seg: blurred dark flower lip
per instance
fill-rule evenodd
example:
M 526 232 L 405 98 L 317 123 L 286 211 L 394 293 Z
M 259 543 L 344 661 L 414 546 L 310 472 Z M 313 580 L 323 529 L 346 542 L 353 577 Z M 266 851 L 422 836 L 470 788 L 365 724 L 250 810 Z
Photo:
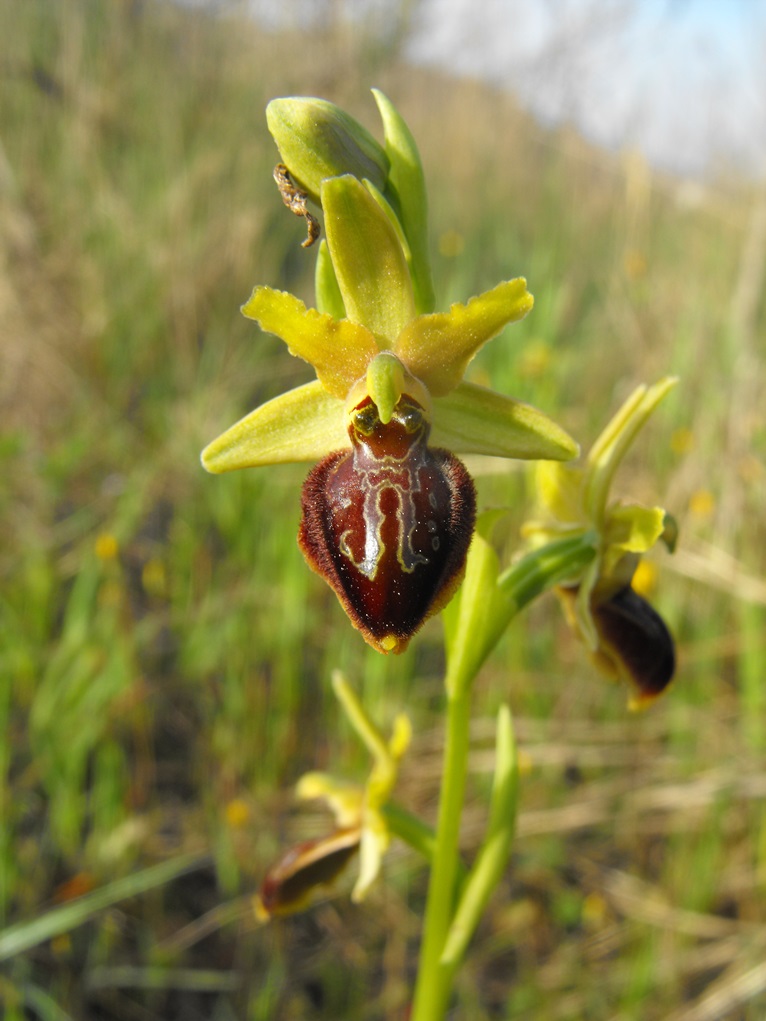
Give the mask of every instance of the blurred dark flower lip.
M 331 885 L 343 871 L 359 848 L 361 840 L 361 828 L 353 827 L 335 831 L 327 836 L 305 841 L 291 847 L 282 856 L 268 871 L 260 887 L 255 906 L 256 915 L 263 920 L 300 911 L 306 906 L 321 888 Z
M 634 709 L 646 707 L 667 689 L 675 673 L 676 661 L 674 640 L 665 622 L 649 602 L 628 585 L 599 602 L 591 601 L 591 613 L 598 637 L 598 646 L 591 652 L 594 663 L 605 674 L 614 678 L 627 680 L 634 690 L 629 707 Z M 569 620 L 577 630 L 574 608 L 580 586 L 559 587 L 557 592 L 564 606 Z

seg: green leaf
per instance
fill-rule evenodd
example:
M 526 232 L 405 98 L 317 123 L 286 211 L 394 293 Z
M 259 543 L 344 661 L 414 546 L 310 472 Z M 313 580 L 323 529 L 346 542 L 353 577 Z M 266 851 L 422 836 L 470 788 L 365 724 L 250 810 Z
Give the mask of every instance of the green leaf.
M 321 194 L 325 217 L 325 230 L 335 272 L 349 320 L 370 330 L 382 348 L 391 348 L 396 338 L 416 314 L 411 282 L 405 256 L 395 230 L 388 216 L 361 182 L 350 176 L 331 178 L 323 183 Z
M 0 960 L 5 960 L 77 927 L 105 909 L 120 901 L 166 884 L 179 876 L 199 868 L 209 860 L 207 855 L 185 854 L 116 880 L 85 895 L 44 913 L 35 918 L 17 923 L 0 931 Z

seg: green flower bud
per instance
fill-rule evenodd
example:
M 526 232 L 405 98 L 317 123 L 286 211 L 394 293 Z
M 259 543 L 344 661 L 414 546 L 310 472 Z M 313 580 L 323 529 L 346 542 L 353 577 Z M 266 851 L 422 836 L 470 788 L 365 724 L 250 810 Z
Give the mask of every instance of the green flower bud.
M 318 204 L 321 182 L 326 178 L 349 174 L 359 179 L 368 179 L 382 192 L 385 188 L 389 170 L 389 160 L 384 149 L 362 125 L 334 104 L 324 100 L 313 98 L 292 97 L 272 100 L 266 110 L 268 127 L 279 149 L 282 159 L 296 182 Z

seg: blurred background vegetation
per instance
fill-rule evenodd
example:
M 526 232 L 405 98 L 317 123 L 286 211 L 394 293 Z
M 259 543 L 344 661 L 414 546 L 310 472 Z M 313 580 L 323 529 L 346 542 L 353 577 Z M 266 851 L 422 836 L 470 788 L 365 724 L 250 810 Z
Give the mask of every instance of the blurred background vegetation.
M 621 480 L 625 496 L 666 505 L 681 522 L 680 550 L 653 561 L 643 580 L 678 639 L 679 669 L 671 692 L 645 715 L 627 714 L 625 692 L 597 678 L 549 598 L 516 622 L 478 680 L 466 854 L 479 837 L 490 772 L 494 712 L 503 699 L 513 705 L 523 756 L 522 808 L 514 859 L 461 977 L 455 1017 L 755 1021 L 766 1014 L 766 759 L 763 352 L 766 203 L 762 186 L 731 179 L 691 183 L 656 174 L 636 151 L 613 155 L 591 148 L 570 129 L 544 130 L 502 92 L 400 61 L 401 24 L 385 35 L 332 20 L 312 33 L 270 32 L 226 9 L 219 16 L 149 0 L 3 0 L 0 14 L 0 937 L 154 863 L 195 860 L 196 867 L 9 956 L 0 970 L 0 1002 L 7 1019 L 404 1019 L 415 963 L 425 872 L 409 852 L 394 848 L 370 901 L 355 907 L 342 895 L 299 917 L 258 927 L 249 899 L 281 847 L 326 829 L 326 820 L 292 802 L 291 785 L 310 767 L 363 777 L 368 763 L 332 701 L 330 669 L 342 667 L 384 727 L 406 706 L 417 734 L 400 783 L 399 800 L 432 819 L 437 789 L 441 732 L 441 625 L 434 621 L 401 659 L 375 656 L 351 630 L 330 591 L 306 569 L 295 543 L 303 466 L 211 478 L 199 469 L 199 450 L 241 414 L 312 374 L 237 312 L 256 282 L 291 289 L 311 302 L 313 258 L 300 248 L 304 225 L 284 211 L 270 177 L 276 155 L 262 111 L 273 95 L 318 94 L 341 104 L 377 133 L 369 86 L 379 85 L 401 109 L 419 143 L 429 183 L 437 289 L 441 306 L 523 273 L 537 299 L 534 313 L 477 357 L 471 376 L 546 409 L 587 446 L 633 385 L 675 372 L 682 382 L 648 428 Z M 532 494 L 526 469 L 476 460 L 481 505 L 510 507 L 502 557 L 511 557 Z

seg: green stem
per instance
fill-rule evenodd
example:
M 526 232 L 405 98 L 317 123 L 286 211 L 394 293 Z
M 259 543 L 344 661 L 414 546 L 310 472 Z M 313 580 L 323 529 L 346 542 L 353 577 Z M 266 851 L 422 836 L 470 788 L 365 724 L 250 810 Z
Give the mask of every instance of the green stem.
M 540 594 L 569 577 L 576 576 L 595 558 L 599 537 L 591 531 L 554 541 L 529 553 L 501 574 L 498 579 L 498 588 L 513 600 L 514 615 Z
M 441 959 L 454 909 L 460 826 L 467 770 L 470 716 L 469 707 L 470 686 L 461 684 L 448 685 L 447 730 L 444 757 L 444 766 L 434 858 L 428 892 L 418 977 L 416 985 L 411 1021 L 439 1021 L 446 1013 L 454 969 L 442 963 Z
M 446 1014 L 454 976 L 480 916 L 502 872 L 510 850 L 513 828 L 507 805 L 515 804 L 515 767 L 510 770 L 513 744 L 510 717 L 504 722 L 503 755 L 504 766 L 497 784 L 497 797 L 505 809 L 490 821 L 487 837 L 467 883 L 458 908 L 456 894 L 460 863 L 458 849 L 468 761 L 471 688 L 481 665 L 514 615 L 544 590 L 586 565 L 595 555 L 592 535 L 580 535 L 555 542 L 532 553 L 498 578 L 497 557 L 482 536 L 475 536 L 463 585 L 457 598 L 445 612 L 448 669 L 446 678 L 447 714 L 443 777 L 419 965 L 411 1021 L 441 1021 Z

